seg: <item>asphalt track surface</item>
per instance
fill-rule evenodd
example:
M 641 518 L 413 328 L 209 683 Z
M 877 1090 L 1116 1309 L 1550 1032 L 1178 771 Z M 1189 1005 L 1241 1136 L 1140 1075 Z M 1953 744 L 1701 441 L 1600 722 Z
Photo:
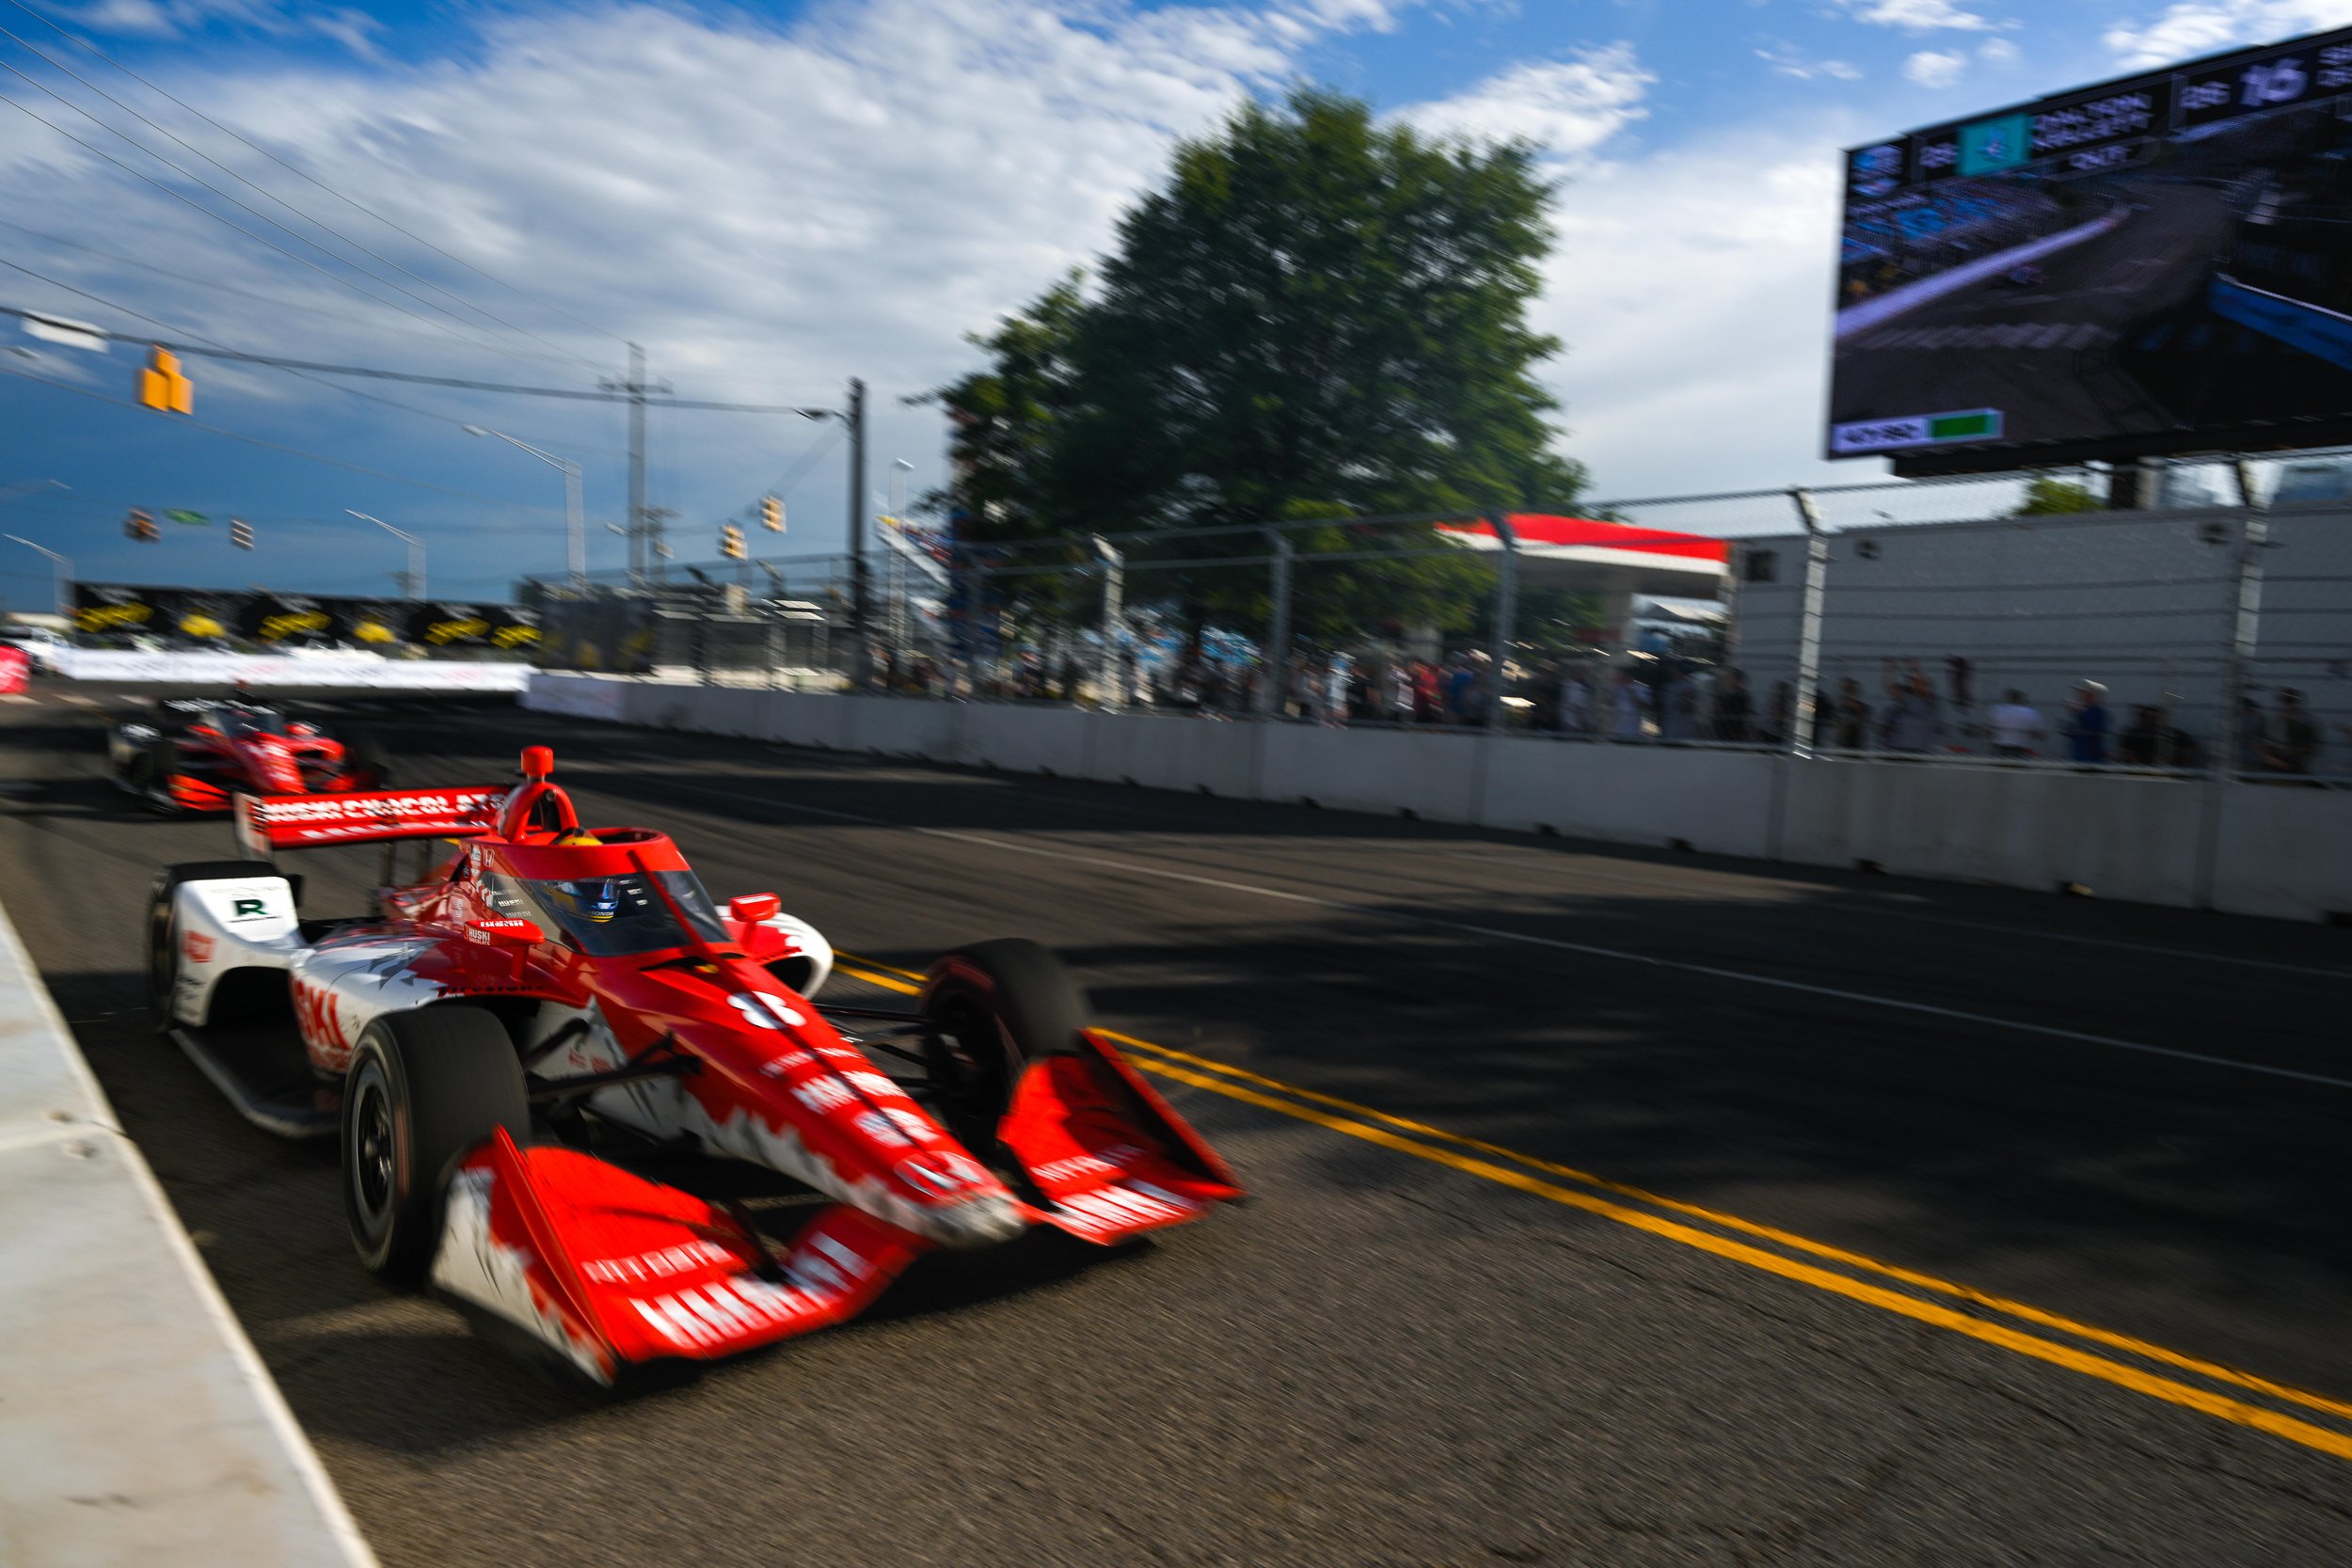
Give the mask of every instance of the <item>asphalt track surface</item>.
M 2024 289 L 1988 280 L 1918 307 L 1840 345 L 1835 356 L 1831 420 L 1836 422 L 1979 408 L 1998 408 L 2005 416 L 2003 438 L 2011 441 L 2078 439 L 2109 433 L 2169 430 L 2174 419 L 2114 362 L 2118 341 L 2132 323 L 2169 310 L 2197 291 L 2234 233 L 2235 217 L 2218 187 L 2155 179 L 2116 181 L 2108 189 L 2116 198 L 2144 204 L 2115 229 L 2045 258 L 2040 283 Z
M 2352 1092 L 2352 940 L 2340 931 L 1789 868 L 641 732 L 504 712 L 412 721 L 397 734 L 411 783 L 496 782 L 522 741 L 549 740 L 587 817 L 674 832 L 717 895 L 774 889 L 885 983 L 959 940 L 1026 933 L 1059 947 L 1170 1096 L 1239 1166 L 1258 1201 L 1118 1256 L 1042 1237 L 1000 1253 L 926 1259 L 865 1320 L 616 1403 L 555 1389 L 499 1357 L 436 1302 L 385 1292 L 350 1259 L 329 1154 L 251 1131 L 152 1030 L 140 1003 L 138 910 L 155 866 L 221 853 L 222 824 L 152 820 L 104 784 L 98 719 L 48 698 L 0 708 L 0 887 L 64 1013 L 387 1564 L 1289 1564 L 2338 1563 L 2352 1560 L 2352 1290 L 2343 1135 Z M 362 851 L 308 858 L 312 911 L 361 908 Z

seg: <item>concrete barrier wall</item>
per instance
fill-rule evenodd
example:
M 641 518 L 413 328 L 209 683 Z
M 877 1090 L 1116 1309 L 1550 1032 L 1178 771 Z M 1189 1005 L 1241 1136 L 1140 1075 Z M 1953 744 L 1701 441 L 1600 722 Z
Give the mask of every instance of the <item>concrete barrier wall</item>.
M 2211 904 L 2230 912 L 2310 920 L 2352 914 L 2352 791 L 2234 783 L 2224 787 Z
M 1660 846 L 1680 842 L 1699 851 L 1766 859 L 1772 852 L 1771 820 L 1775 773 L 1784 759 L 1761 753 L 1641 746 L 1578 744 L 1526 737 L 1505 737 L 1493 742 L 1484 793 L 1484 821 L 1490 826 L 1522 830 L 1549 829 L 1565 835 Z
M 1211 722 L 1190 718 L 1161 715 L 1134 715 L 1096 725 L 1089 776 L 1103 782 L 1206 793 L 1228 798 L 1253 798 L 1258 792 L 1258 757 L 1268 726 L 1235 722 Z
M 1483 742 L 1471 736 L 1408 730 L 1359 730 L 1307 725 L 1275 725 L 1263 728 L 1259 798 L 1280 801 L 1310 800 L 1326 807 L 1388 813 L 1406 811 L 1433 821 L 1475 822 L 1475 762 Z
M 2101 896 L 2172 905 L 2196 903 L 2199 835 L 2207 785 L 2198 781 L 1999 768 L 1821 760 L 1788 766 L 1779 858 L 1802 863 L 1849 867 L 1867 862 L 1891 873 L 2047 890 L 2078 883 Z
M 120 1128 L 3 912 L 0 916 L 0 1343 L 7 1346 L 0 1403 L 0 1560 L 14 1568 L 56 1568 L 167 1563 L 197 1568 L 361 1568 L 374 1560 L 141 1156 Z
M 580 695 L 580 675 L 539 675 L 526 702 L 538 709 L 849 750 L 1173 789 L 1494 826 L 1835 867 L 1870 863 L 1891 873 L 2044 890 L 2076 883 L 2104 897 L 2311 920 L 2352 910 L 2352 792 L 2242 784 L 2216 787 L 2206 781 L 1878 760 L 1809 760 L 1702 749 L 1565 743 L 1539 738 L 1216 721 L 1162 715 L 1100 715 L 1074 709 L 628 684 L 616 716 L 606 694 Z M 2216 850 L 2208 887 L 2201 848 L 2210 831 Z

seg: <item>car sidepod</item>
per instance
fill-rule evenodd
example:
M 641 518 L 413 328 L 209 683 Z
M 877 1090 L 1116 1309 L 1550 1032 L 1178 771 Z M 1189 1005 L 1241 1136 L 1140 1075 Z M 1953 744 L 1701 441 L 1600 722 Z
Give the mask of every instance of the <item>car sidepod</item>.
M 172 939 L 177 945 L 168 1022 L 199 1027 L 208 1021 L 215 994 L 223 976 L 241 969 L 289 969 L 305 952 L 292 887 L 288 879 L 257 863 L 253 877 L 183 882 L 172 893 Z

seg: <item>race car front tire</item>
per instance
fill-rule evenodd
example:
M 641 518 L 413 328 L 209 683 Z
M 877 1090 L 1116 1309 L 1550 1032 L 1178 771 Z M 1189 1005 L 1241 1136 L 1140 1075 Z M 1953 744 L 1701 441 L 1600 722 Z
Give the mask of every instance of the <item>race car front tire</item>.
M 202 881 L 245 879 L 270 873 L 270 868 L 249 860 L 175 863 L 159 872 L 151 888 L 147 924 L 149 1008 L 159 1033 L 167 1033 L 175 1025 L 170 1012 L 173 990 L 177 988 L 179 937 L 175 908 L 175 891 L 183 884 Z
M 960 1136 L 992 1136 L 1026 1066 L 1032 1060 L 1074 1050 L 1078 1031 L 1089 1024 L 1090 1011 L 1085 995 L 1054 952 L 1034 941 L 1014 938 L 987 941 L 950 950 L 930 966 L 917 1006 L 932 1026 L 924 1052 L 931 1084 L 946 1100 Z
M 530 1135 L 530 1111 L 523 1075 L 510 1037 L 493 1014 L 479 1007 L 453 1005 L 382 1015 L 362 1031 L 345 1079 L 341 1134 L 342 1176 L 347 1222 L 361 1264 L 390 1284 L 409 1286 L 422 1280 L 440 1239 L 447 1178 L 457 1160 L 502 1126 L 518 1144 Z

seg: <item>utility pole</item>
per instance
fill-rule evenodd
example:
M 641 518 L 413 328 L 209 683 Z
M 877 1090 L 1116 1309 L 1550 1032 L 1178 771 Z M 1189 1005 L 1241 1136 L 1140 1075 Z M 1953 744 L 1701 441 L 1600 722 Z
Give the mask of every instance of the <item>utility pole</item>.
M 851 573 L 851 630 L 860 641 L 861 651 L 867 627 L 868 603 L 867 565 L 866 552 L 866 467 L 865 382 L 853 376 L 849 382 L 846 419 L 849 429 L 849 539 Z
M 644 581 L 647 548 L 645 508 L 645 436 L 644 362 L 642 347 L 633 341 L 628 344 L 630 364 L 628 389 L 629 397 L 629 468 L 628 486 L 629 571 L 632 581 Z
M 647 394 L 654 391 L 668 392 L 669 387 L 650 385 L 645 378 L 644 352 L 640 344 L 629 342 L 629 374 L 625 382 L 601 381 L 600 388 L 627 394 L 629 405 L 629 461 L 628 537 L 630 578 L 633 584 L 644 585 L 650 562 L 661 559 L 659 519 L 649 513 L 645 503 L 645 414 Z

